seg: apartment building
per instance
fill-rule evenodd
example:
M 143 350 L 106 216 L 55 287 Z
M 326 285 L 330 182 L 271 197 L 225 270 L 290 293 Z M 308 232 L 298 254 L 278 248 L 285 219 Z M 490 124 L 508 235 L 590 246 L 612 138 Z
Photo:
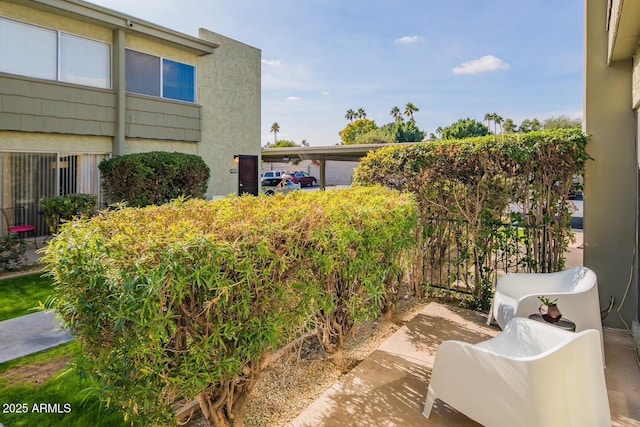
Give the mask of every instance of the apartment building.
M 0 200 L 2 207 L 25 206 L 30 222 L 37 223 L 40 233 L 47 231 L 39 212 L 42 198 L 69 193 L 88 193 L 100 195 L 99 162 L 111 156 L 150 151 L 184 152 L 201 156 L 211 169 L 208 197 L 241 192 L 257 193 L 260 152 L 260 104 L 261 50 L 201 28 L 197 38 L 137 18 L 79 0 L 0 0 L 0 173 L 2 177 Z

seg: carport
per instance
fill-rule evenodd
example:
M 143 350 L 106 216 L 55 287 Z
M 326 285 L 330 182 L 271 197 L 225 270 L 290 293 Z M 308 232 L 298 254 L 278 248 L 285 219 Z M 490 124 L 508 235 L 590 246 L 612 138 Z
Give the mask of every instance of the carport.
M 389 144 L 362 144 L 360 145 L 341 145 L 329 146 L 307 147 L 267 148 L 262 148 L 261 155 L 262 161 L 270 163 L 279 162 L 286 163 L 293 160 L 315 160 L 320 162 L 320 188 L 324 190 L 326 181 L 326 160 L 339 161 L 359 161 L 371 151 L 375 151 L 379 149 L 391 145 Z M 409 146 L 417 143 L 412 142 L 410 143 L 398 143 L 393 145 L 400 145 Z

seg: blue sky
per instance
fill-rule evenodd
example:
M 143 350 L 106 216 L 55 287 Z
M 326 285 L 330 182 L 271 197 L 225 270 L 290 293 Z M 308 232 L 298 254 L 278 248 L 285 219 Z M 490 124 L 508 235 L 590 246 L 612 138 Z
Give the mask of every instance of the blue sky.
M 566 115 L 576 119 L 582 117 L 584 67 L 583 40 L 583 0 L 445 0 L 156 0 L 92 0 L 92 2 L 194 36 L 201 26 L 262 50 L 262 112 L 261 145 L 274 140 L 269 130 L 273 121 L 280 124 L 279 139 L 306 140 L 312 145 L 334 145 L 340 141 L 338 133 L 348 123 L 344 116 L 348 109 L 364 108 L 368 116 L 380 126 L 391 121 L 390 110 L 397 105 L 402 111 L 407 102 L 412 102 L 421 110 L 414 115 L 418 126 L 428 134 L 461 118 L 483 119 L 485 113 L 494 112 L 519 122 L 526 118 Z

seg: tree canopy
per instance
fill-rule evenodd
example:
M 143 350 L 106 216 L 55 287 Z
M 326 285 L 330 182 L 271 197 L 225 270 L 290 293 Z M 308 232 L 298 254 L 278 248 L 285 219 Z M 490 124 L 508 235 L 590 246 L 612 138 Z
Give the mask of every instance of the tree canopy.
M 290 140 L 279 140 L 274 143 L 267 143 L 264 148 L 280 148 L 295 147 L 299 147 L 300 145 Z
M 482 123 L 470 118 L 460 119 L 449 126 L 442 129 L 442 139 L 460 139 L 483 136 L 490 134 L 489 128 Z
M 363 118 L 362 119 L 358 119 L 353 122 L 348 124 L 339 134 L 344 145 L 348 145 L 355 144 L 358 137 L 363 135 L 378 128 L 374 120 Z
M 556 129 L 563 129 L 580 128 L 582 125 L 582 119 L 572 119 L 565 115 L 561 115 L 557 117 L 551 117 L 544 120 L 543 125 L 543 129 L 547 130 Z
M 503 133 L 507 134 L 512 133 L 526 133 L 541 130 L 566 129 L 580 128 L 582 124 L 582 120 L 577 118 L 573 119 L 566 115 L 561 115 L 556 117 L 553 116 L 549 118 L 545 119 L 541 122 L 538 118 L 528 119 L 524 119 L 519 125 L 511 118 L 504 119 Z
M 425 132 L 419 129 L 414 120 L 411 120 L 407 122 L 401 121 L 387 124 L 380 128 L 392 136 L 394 142 L 417 142 L 422 141 L 425 137 Z
M 345 118 L 351 122 L 338 134 L 340 134 L 343 145 L 356 144 L 393 143 L 402 142 L 418 142 L 424 140 L 426 133 L 418 127 L 412 114 L 420 110 L 415 104 L 408 102 L 405 107 L 404 113 L 398 106 L 394 106 L 389 113 L 393 119 L 393 122 L 388 123 L 379 128 L 373 120 L 367 119 L 363 108 L 359 108 L 356 112 L 352 109 L 347 110 Z M 405 121 L 403 115 L 407 117 L 408 121 Z

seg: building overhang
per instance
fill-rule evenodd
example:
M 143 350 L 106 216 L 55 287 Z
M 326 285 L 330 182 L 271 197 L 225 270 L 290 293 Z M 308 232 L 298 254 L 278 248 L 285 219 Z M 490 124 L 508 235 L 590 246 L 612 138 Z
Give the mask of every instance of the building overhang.
M 95 24 L 112 29 L 122 29 L 128 33 L 132 33 L 147 38 L 171 44 L 179 48 L 200 56 L 212 54 L 219 45 L 142 20 L 138 18 L 80 0 L 4 0 L 7 1 L 48 12 Z
M 615 61 L 629 59 L 633 57 L 637 49 L 640 38 L 640 1 L 634 0 L 610 0 L 609 4 L 607 28 L 608 32 L 608 54 L 607 63 L 610 64 Z
M 262 161 L 272 163 L 278 162 L 285 163 L 294 160 L 316 160 L 320 161 L 324 160 L 343 161 L 360 161 L 361 158 L 366 156 L 369 152 L 393 145 L 397 145 L 408 146 L 416 144 L 414 141 L 410 143 L 382 144 L 365 144 L 307 147 L 267 148 L 263 148 L 261 153 Z

